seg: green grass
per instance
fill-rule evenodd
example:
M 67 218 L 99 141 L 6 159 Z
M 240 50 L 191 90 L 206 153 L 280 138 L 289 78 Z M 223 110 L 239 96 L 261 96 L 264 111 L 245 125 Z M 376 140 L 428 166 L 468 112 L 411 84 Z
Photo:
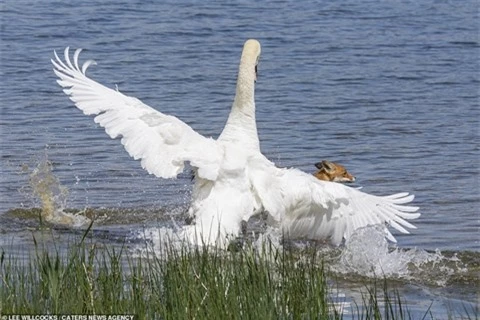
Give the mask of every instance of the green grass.
M 244 249 L 227 251 L 212 248 L 178 249 L 166 246 L 163 256 L 132 257 L 124 248 L 105 247 L 86 242 L 86 233 L 79 243 L 69 245 L 69 249 L 61 254 L 56 250 L 47 250 L 35 242 L 35 252 L 30 260 L 14 258 L 3 251 L 0 252 L 0 314 L 136 314 L 138 319 L 342 319 L 342 314 L 333 308 L 331 287 L 327 281 L 327 273 L 313 250 L 301 254 L 286 249 L 278 250 L 266 244 L 261 253 L 248 246 Z M 353 305 L 349 310 L 351 319 L 411 319 L 410 315 L 397 291 L 388 291 L 386 281 L 381 285 L 368 286 L 361 306 Z

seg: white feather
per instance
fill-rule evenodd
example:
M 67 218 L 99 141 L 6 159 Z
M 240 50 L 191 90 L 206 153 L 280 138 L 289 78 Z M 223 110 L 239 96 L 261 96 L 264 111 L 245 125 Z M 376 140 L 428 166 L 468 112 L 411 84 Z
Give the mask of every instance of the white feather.
M 144 104 L 138 99 L 126 96 L 119 92 L 108 88 L 86 77 L 85 72 L 93 60 L 87 61 L 80 71 L 78 60 L 80 50 L 75 51 L 73 65 L 70 59 L 68 46 L 65 50 L 65 65 L 55 52 L 56 60 L 52 60 L 55 73 L 60 79 L 58 83 L 63 87 L 65 92 L 80 110 L 87 115 L 97 115 L 94 120 L 103 127 L 111 138 L 122 137 L 121 141 L 128 153 L 134 158 L 142 160 L 142 167 L 150 173 L 163 178 L 173 178 L 183 170 L 184 161 L 191 161 L 197 163 L 210 163 L 208 170 L 201 170 L 199 173 L 210 179 L 215 179 L 218 173 L 220 160 L 217 145 L 208 141 L 212 140 L 204 137 L 197 133 L 189 126 L 175 117 L 164 114 Z M 200 151 L 197 145 L 203 145 Z
M 299 170 L 278 168 L 261 154 L 257 132 L 255 116 L 254 86 L 256 78 L 255 69 L 260 53 L 260 44 L 255 40 L 249 40 L 244 44 L 239 70 L 235 98 L 226 126 L 217 141 L 202 136 L 176 117 L 164 114 L 146 105 L 139 100 L 108 88 L 88 78 L 85 73 L 89 66 L 96 63 L 92 59 L 85 62 L 80 69 L 78 60 L 82 49 L 76 50 L 71 61 L 68 46 L 64 53 L 64 63 L 54 51 L 55 58 L 52 62 L 55 74 L 59 77 L 58 83 L 78 108 L 88 115 L 95 115 L 94 121 L 104 128 L 110 138 L 120 138 L 127 152 L 135 159 L 141 160 L 142 167 L 150 173 L 162 178 L 174 178 L 184 169 L 184 162 L 189 161 L 197 173 L 189 213 L 193 219 L 194 225 L 184 227 L 181 234 L 191 242 L 223 246 L 239 233 L 242 220 L 248 220 L 251 216 L 264 210 L 268 213 L 270 223 L 283 229 L 285 235 L 293 238 L 330 239 L 335 245 L 350 237 L 355 230 L 364 226 L 386 223 L 403 233 L 408 233 L 407 228 L 415 228 L 406 220 L 418 218 L 417 207 L 404 206 L 413 200 L 413 195 L 402 193 L 381 197 L 367 194 L 355 189 L 337 183 L 321 181 Z M 396 241 L 387 229 L 386 236 L 390 241 Z
M 344 238 L 348 238 L 355 230 L 366 226 L 386 223 L 403 233 L 409 233 L 405 228 L 416 228 L 404 219 L 417 219 L 421 214 L 416 213 L 417 207 L 403 206 L 397 203 L 408 203 L 412 198 L 406 193 L 383 197 L 371 195 L 339 183 L 321 181 L 308 174 L 296 169 L 280 169 L 263 157 L 257 157 L 255 165 L 250 167 L 250 171 L 252 183 L 267 212 L 271 215 L 274 220 L 279 222 L 285 234 L 290 238 L 330 239 L 333 244 L 339 244 Z M 268 176 L 268 181 L 263 177 Z M 393 235 L 390 239 L 394 241 Z

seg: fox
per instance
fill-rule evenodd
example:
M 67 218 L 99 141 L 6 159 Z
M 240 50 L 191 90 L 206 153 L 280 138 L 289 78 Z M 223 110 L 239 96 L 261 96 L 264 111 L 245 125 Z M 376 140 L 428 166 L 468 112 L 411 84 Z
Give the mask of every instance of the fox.
M 315 164 L 315 165 L 319 170 L 313 174 L 317 179 L 325 181 L 340 182 L 348 183 L 353 182 L 356 180 L 355 176 L 351 175 L 346 169 L 345 167 L 339 164 L 335 163 L 325 160 L 322 161 Z

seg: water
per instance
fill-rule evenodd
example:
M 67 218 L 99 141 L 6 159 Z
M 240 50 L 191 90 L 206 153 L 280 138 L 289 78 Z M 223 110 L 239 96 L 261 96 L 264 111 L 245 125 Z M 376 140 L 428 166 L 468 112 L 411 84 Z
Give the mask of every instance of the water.
M 263 45 L 256 94 L 258 127 L 263 152 L 280 166 L 293 166 L 314 173 L 314 163 L 326 159 L 344 164 L 358 179 L 356 184 L 368 193 L 385 194 L 406 191 L 414 193 L 423 215 L 414 223 L 419 228 L 410 235 L 396 235 L 399 248 L 457 253 L 477 261 L 480 249 L 479 222 L 480 195 L 479 166 L 480 109 L 479 104 L 479 36 L 478 3 L 474 1 L 384 1 L 238 2 L 229 4 L 176 1 L 158 3 L 118 1 L 108 3 L 88 1 L 77 3 L 46 1 L 11 1 L 1 6 L 0 85 L 0 152 L 1 158 L 0 193 L 1 243 L 8 243 L 8 236 L 33 224 L 33 217 L 22 219 L 7 210 L 41 206 L 29 185 L 29 175 L 47 153 L 55 175 L 68 190 L 67 207 L 82 210 L 86 208 L 117 208 L 131 218 L 114 218 L 102 227 L 115 233 L 118 224 L 123 233 L 140 225 L 179 216 L 188 200 L 191 182 L 187 171 L 175 180 L 161 180 L 147 174 L 136 161 L 131 160 L 118 141 L 110 140 L 102 130 L 74 107 L 56 84 L 50 61 L 54 49 L 60 52 L 67 46 L 85 48 L 82 59 L 94 59 L 99 63 L 88 70 L 89 76 L 110 87 L 115 87 L 168 114 L 174 114 L 204 135 L 216 137 L 223 127 L 232 102 L 239 56 L 245 38 L 258 38 Z M 425 283 L 415 290 L 405 284 L 407 298 L 437 301 L 440 294 L 448 302 L 433 305 L 439 315 L 443 306 L 475 302 L 475 288 L 448 282 L 439 293 Z

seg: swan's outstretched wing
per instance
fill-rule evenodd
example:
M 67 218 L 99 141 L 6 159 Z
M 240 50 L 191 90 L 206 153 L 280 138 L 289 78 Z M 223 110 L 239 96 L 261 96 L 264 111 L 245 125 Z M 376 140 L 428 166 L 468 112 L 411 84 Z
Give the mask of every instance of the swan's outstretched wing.
M 200 177 L 211 180 L 215 180 L 218 174 L 220 152 L 215 140 L 204 137 L 196 132 L 189 126 L 174 116 L 166 115 L 146 105 L 136 98 L 127 96 L 119 92 L 106 87 L 88 78 L 85 73 L 87 68 L 96 62 L 92 60 L 86 61 L 80 69 L 78 59 L 81 49 L 77 49 L 73 56 L 73 64 L 70 59 L 68 46 L 65 50 L 65 63 L 61 60 L 55 51 L 55 60 L 51 60 L 54 66 L 54 72 L 61 79 L 57 81 L 77 107 L 87 115 L 96 115 L 94 120 L 103 127 L 111 138 L 121 137 L 121 141 L 128 153 L 135 159 L 141 159 L 142 167 L 150 173 L 163 178 L 169 178 L 176 177 L 183 169 L 185 161 L 190 161 L 191 165 L 198 168 L 197 173 Z
M 355 230 L 370 225 L 387 224 L 403 233 L 409 233 L 405 228 L 416 228 L 405 220 L 418 218 L 421 213 L 417 213 L 418 207 L 404 205 L 413 200 L 414 196 L 407 193 L 400 193 L 388 196 L 374 196 L 338 183 L 321 181 L 310 175 L 296 169 L 279 169 L 265 159 L 260 159 L 253 163 L 250 169 L 250 178 L 254 191 L 271 219 L 281 225 L 286 236 L 293 238 L 328 239 L 334 244 L 340 244 L 343 238 L 348 239 Z M 397 242 L 391 233 L 386 228 L 386 235 L 389 240 Z

